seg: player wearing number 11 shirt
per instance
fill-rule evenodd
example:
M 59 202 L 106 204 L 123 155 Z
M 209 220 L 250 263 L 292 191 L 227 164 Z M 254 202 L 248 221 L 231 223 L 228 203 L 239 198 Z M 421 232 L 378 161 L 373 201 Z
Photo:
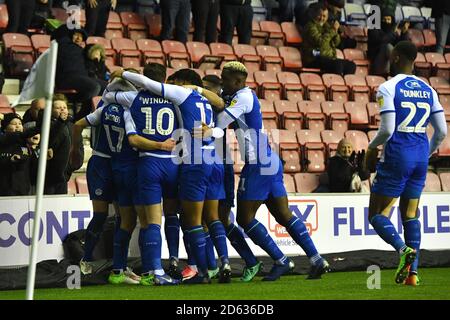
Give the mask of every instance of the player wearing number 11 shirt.
M 419 78 L 412 75 L 414 61 L 417 55 L 417 48 L 411 42 L 401 41 L 396 46 L 391 55 L 391 72 L 394 77 L 381 85 L 378 90 L 377 98 L 380 109 L 381 121 L 380 128 L 375 138 L 370 142 L 366 156 L 366 166 L 373 171 L 377 158 L 377 146 L 384 145 L 381 158 L 376 167 L 376 176 L 373 183 L 369 207 L 369 220 L 375 230 L 382 239 L 394 247 L 400 255 L 400 260 L 398 268 L 395 274 L 395 282 L 400 284 L 415 285 L 419 284 L 419 279 L 417 275 L 418 257 L 420 247 L 421 229 L 417 214 L 418 203 L 425 183 L 429 158 L 445 137 L 447 129 L 444 113 L 435 90 Z M 389 219 L 392 206 L 400 196 L 400 202 L 399 206 L 406 240 L 402 240 Z M 430 143 L 427 139 L 426 129 L 430 121 L 435 131 Z

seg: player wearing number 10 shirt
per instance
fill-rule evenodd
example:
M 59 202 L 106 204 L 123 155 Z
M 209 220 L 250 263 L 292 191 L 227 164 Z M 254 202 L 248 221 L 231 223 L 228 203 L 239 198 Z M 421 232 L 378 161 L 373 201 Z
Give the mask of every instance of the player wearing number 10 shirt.
M 416 285 L 420 283 L 417 275 L 418 257 L 420 247 L 421 229 L 417 214 L 418 203 L 425 183 L 429 158 L 437 148 L 446 135 L 446 124 L 442 106 L 439 102 L 435 90 L 419 78 L 412 74 L 414 61 L 417 55 L 417 48 L 411 42 L 401 41 L 396 46 L 391 55 L 391 72 L 394 77 L 382 84 L 378 89 L 377 100 L 380 107 L 381 122 L 379 131 L 374 139 L 370 142 L 366 156 L 366 166 L 373 170 L 375 165 L 377 153 L 377 147 L 383 145 L 381 158 L 376 167 L 376 175 L 372 187 L 369 208 L 369 220 L 375 230 L 382 239 L 394 247 L 400 255 L 400 262 L 395 275 L 395 282 L 401 284 Z M 404 229 L 405 241 L 402 240 L 389 219 L 391 208 L 400 196 L 400 210 Z M 426 129 L 430 121 L 435 131 L 430 143 L 427 139 Z

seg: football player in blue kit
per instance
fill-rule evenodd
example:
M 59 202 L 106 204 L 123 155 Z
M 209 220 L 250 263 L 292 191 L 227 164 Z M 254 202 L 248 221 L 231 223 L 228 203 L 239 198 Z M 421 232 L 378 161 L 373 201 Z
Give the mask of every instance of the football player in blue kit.
M 369 220 L 377 233 L 384 241 L 393 246 L 400 256 L 400 261 L 395 274 L 395 282 L 399 284 L 418 285 L 420 281 L 417 274 L 418 260 L 421 238 L 421 226 L 417 216 L 417 212 L 420 196 L 425 184 L 428 165 L 428 159 L 436 150 L 446 135 L 447 129 L 444 113 L 435 90 L 419 78 L 413 75 L 414 62 L 417 56 L 417 47 L 409 41 L 401 41 L 395 47 L 390 57 L 392 78 L 381 85 L 378 90 L 377 99 L 380 108 L 381 122 L 379 130 L 374 138 L 370 143 L 366 155 L 366 166 L 372 171 L 376 168 L 376 173 L 371 192 L 369 208 Z M 405 241 L 402 240 L 389 218 L 392 207 L 400 196 L 399 207 L 403 224 Z M 429 143 L 426 131 L 429 122 L 434 127 L 434 133 Z M 377 147 L 383 145 L 383 150 L 380 160 L 377 165 Z
M 141 285 L 171 285 L 180 284 L 179 280 L 172 278 L 164 272 L 161 262 L 161 220 L 162 216 L 161 201 L 164 197 L 164 213 L 176 212 L 177 206 L 177 188 L 178 166 L 172 158 L 177 157 L 171 152 L 176 143 L 171 137 L 173 132 L 179 127 L 173 104 L 169 101 L 146 90 L 141 90 L 137 92 L 109 92 L 102 98 L 106 101 L 119 103 L 127 109 L 124 115 L 126 127 L 126 132 L 130 145 L 139 149 L 139 159 L 137 163 L 137 190 L 130 190 L 138 195 L 137 208 L 141 226 L 139 241 L 144 272 L 141 278 Z M 154 63 L 145 65 L 144 73 L 147 77 L 160 81 L 164 81 L 166 76 L 166 70 L 164 66 Z M 178 240 L 179 226 L 178 219 L 175 213 L 176 223 L 176 248 L 171 247 L 172 242 L 168 240 L 170 253 L 178 257 Z M 166 221 L 172 222 L 166 215 Z
M 263 127 L 262 120 L 261 108 L 256 94 L 246 87 L 247 70 L 241 62 L 232 61 L 225 64 L 222 71 L 223 94 L 232 96 L 231 101 L 218 116 L 217 127 L 213 131 L 206 125 L 202 126 L 204 137 L 222 135 L 217 128 L 226 129 L 230 123 L 235 122 L 237 127 L 236 134 L 245 164 L 240 177 L 240 182 L 237 197 L 237 221 L 254 243 L 264 249 L 275 262 L 269 274 L 262 279 L 266 281 L 273 281 L 292 270 L 294 266 L 292 261 L 284 255 L 268 233 L 266 228 L 255 218 L 258 208 L 264 203 L 279 223 L 284 226 L 296 243 L 300 245 L 309 258 L 312 265 L 307 279 L 318 279 L 324 273 L 329 271 L 329 264 L 318 253 L 303 222 L 298 217 L 294 216 L 289 208 L 287 194 L 283 182 L 283 167 L 277 154 L 272 152 L 266 134 L 262 132 Z M 208 91 L 204 95 L 210 100 L 215 100 L 217 96 Z
M 202 85 L 200 77 L 192 70 L 184 69 L 178 71 L 172 76 L 177 85 L 170 85 L 151 80 L 145 77 L 120 70 L 114 73 L 139 86 L 173 102 L 179 112 L 179 117 L 182 129 L 180 133 L 182 139 L 183 151 L 180 168 L 179 183 L 179 195 L 183 212 L 183 220 L 189 234 L 188 240 L 191 253 L 195 257 L 198 273 L 193 277 L 184 281 L 184 283 L 210 283 L 207 271 L 207 262 L 205 252 L 205 237 L 202 225 L 203 212 L 210 213 L 217 211 L 217 188 L 211 187 L 217 185 L 223 177 L 223 170 L 220 174 L 220 166 L 214 165 L 215 159 L 213 139 L 193 139 L 191 136 L 193 129 L 203 122 L 213 126 L 213 112 L 209 102 L 195 91 L 178 85 Z M 229 267 L 225 230 L 221 221 L 217 220 L 209 223 L 210 231 L 219 254 L 222 258 L 222 266 L 224 282 L 228 282 L 231 273 Z

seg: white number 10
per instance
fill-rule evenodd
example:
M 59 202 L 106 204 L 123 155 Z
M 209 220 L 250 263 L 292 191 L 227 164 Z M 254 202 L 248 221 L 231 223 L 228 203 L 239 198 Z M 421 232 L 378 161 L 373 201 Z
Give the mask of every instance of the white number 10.
M 409 113 L 405 119 L 398 125 L 397 129 L 399 132 L 410 133 L 425 133 L 427 128 L 423 126 L 430 114 L 430 109 L 431 109 L 429 104 L 424 102 L 417 102 L 417 104 L 410 102 L 402 102 L 400 107 L 410 109 Z M 409 126 L 409 125 L 416 114 L 417 108 L 421 109 L 425 109 L 425 113 L 415 126 Z

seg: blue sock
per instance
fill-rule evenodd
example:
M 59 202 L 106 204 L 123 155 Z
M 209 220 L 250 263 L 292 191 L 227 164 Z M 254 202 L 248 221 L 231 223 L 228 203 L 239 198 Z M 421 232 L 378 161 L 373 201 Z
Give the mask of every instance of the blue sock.
M 115 270 L 126 269 L 127 263 L 128 251 L 129 243 L 131 236 L 129 232 L 123 229 L 119 228 L 114 236 L 113 257 L 113 269 Z
M 154 224 L 149 224 L 146 229 L 141 229 L 143 233 L 143 239 L 141 256 L 142 260 L 142 269 L 144 273 L 151 271 L 158 270 L 162 269 L 161 260 L 161 246 L 162 242 L 161 233 L 161 229 L 160 225 Z
M 179 234 L 180 224 L 179 219 L 177 215 L 173 215 L 169 216 L 165 216 L 165 225 L 164 223 L 165 234 L 167 241 L 168 248 L 169 252 L 169 258 L 173 257 L 178 258 L 179 250 Z
M 87 229 L 85 238 L 84 255 L 83 260 L 88 261 L 92 261 L 92 257 L 94 249 L 100 237 L 103 227 L 108 215 L 107 213 L 93 212 L 93 217 L 89 223 Z
M 244 235 L 237 226 L 231 223 L 227 228 L 227 236 L 231 244 L 245 262 L 247 267 L 252 267 L 257 264 L 257 260 L 255 256 L 248 245 L 244 237 Z
M 391 222 L 386 216 L 380 214 L 376 214 L 370 221 L 374 229 L 381 238 L 386 242 L 394 247 L 396 251 L 400 252 L 407 247 L 400 237 L 394 226 Z
M 417 272 L 419 260 L 420 247 L 421 239 L 421 222 L 417 219 L 411 219 L 403 222 L 405 242 L 407 246 L 412 248 L 416 250 L 417 252 L 416 258 L 410 268 L 410 272 Z
M 209 271 L 217 268 L 217 264 L 214 249 L 214 245 L 210 235 L 209 232 L 205 232 L 206 250 L 206 254 L 208 266 Z
M 253 242 L 261 247 L 273 260 L 277 261 L 283 258 L 285 256 L 278 247 L 274 241 L 268 233 L 266 228 L 260 223 L 255 219 L 246 226 L 243 227 L 247 235 L 251 238 Z
M 189 238 L 189 230 L 184 230 L 183 233 L 183 240 L 185 247 L 188 259 L 187 260 L 187 264 L 190 265 L 196 265 L 196 263 L 194 255 L 193 255 L 190 247 Z
M 291 236 L 294 240 L 304 251 L 313 264 L 316 264 L 322 260 L 321 256 L 319 255 L 315 246 L 303 222 L 297 217 L 293 216 L 289 221 L 286 227 L 286 229 Z
M 120 228 L 121 222 L 121 218 L 119 214 L 116 214 L 115 217 L 115 227 L 114 232 L 116 233 Z
M 201 225 L 189 228 L 189 241 L 191 253 L 194 256 L 199 274 L 202 276 L 207 274 L 208 265 L 206 255 L 206 247 L 205 234 Z
M 139 231 L 138 244 L 141 254 L 143 251 L 143 244 L 144 230 L 146 229 L 142 228 Z
M 211 234 L 214 245 L 218 253 L 220 260 L 221 258 L 222 265 L 225 264 L 229 264 L 228 252 L 227 248 L 226 235 L 225 229 L 221 221 L 219 220 L 215 220 L 209 224 L 209 233 Z

